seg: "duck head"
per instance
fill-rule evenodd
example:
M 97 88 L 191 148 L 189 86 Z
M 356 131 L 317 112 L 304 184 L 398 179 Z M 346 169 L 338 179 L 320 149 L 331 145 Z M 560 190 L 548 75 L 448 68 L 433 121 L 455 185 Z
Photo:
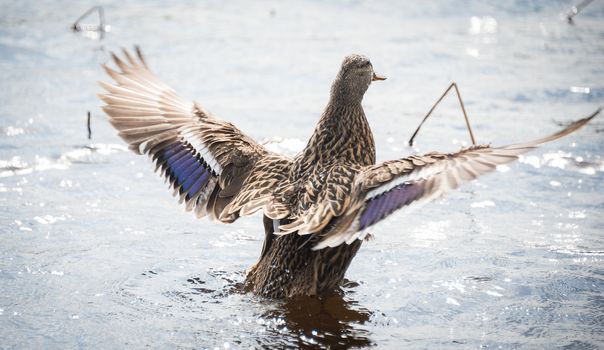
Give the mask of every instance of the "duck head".
M 385 80 L 385 77 L 376 74 L 370 61 L 367 57 L 357 54 L 353 54 L 345 57 L 342 63 L 341 68 L 332 86 L 331 93 L 332 97 L 342 102 L 360 102 L 369 85 L 374 81 Z

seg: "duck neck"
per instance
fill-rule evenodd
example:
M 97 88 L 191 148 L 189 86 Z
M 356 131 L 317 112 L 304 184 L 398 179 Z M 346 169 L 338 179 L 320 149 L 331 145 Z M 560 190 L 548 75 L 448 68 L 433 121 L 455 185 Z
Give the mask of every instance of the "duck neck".
M 342 99 L 339 94 L 333 94 L 333 87 L 331 97 L 307 145 L 301 154 L 301 162 L 306 163 L 304 168 L 319 167 L 337 162 L 343 162 L 364 165 L 375 164 L 375 146 L 373 136 L 363 110 L 361 103 L 362 98 L 352 99 L 348 98 Z

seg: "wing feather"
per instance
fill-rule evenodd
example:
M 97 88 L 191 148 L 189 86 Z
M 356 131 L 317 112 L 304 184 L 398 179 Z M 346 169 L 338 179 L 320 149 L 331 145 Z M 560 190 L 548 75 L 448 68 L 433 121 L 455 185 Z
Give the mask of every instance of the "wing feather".
M 328 233 L 313 249 L 321 249 L 327 247 L 334 247 L 345 242 L 349 244 L 358 239 L 364 239 L 367 234 L 367 229 L 397 211 L 404 209 L 412 209 L 480 176 L 493 171 L 496 167 L 516 160 L 520 155 L 529 151 L 544 143 L 555 140 L 571 133 L 586 124 L 601 111 L 599 110 L 588 117 L 577 121 L 555 134 L 529 142 L 493 148 L 487 145 L 466 148 L 451 154 L 431 153 L 420 157 L 413 156 L 393 161 L 389 161 L 362 169 L 356 177 L 360 185 L 356 194 L 362 203 L 356 213 L 355 219 L 346 227 L 341 227 Z
M 112 53 L 113 60 L 118 69 L 102 66 L 115 83 L 98 82 L 106 92 L 98 96 L 106 105 L 102 107 L 110 122 L 118 131 L 118 135 L 128 143 L 130 149 L 139 154 L 148 154 L 156 166 L 156 171 L 160 172 L 170 184 L 180 203 L 184 203 L 187 211 L 194 211 L 198 217 L 210 214 L 212 218 L 225 222 L 231 222 L 237 219 L 243 206 L 247 205 L 245 215 L 262 208 L 272 209 L 272 214 L 278 216 L 284 213 L 274 211 L 276 204 L 269 207 L 273 199 L 276 179 L 282 175 L 271 173 L 272 169 L 282 171 L 292 163 L 287 157 L 277 157 L 247 136 L 232 124 L 213 117 L 198 104 L 186 102 L 150 71 L 138 47 L 135 56 L 124 50 L 122 59 Z M 222 210 L 238 197 L 245 198 L 246 202 L 239 201 L 237 208 L 223 216 Z M 246 181 L 251 174 L 255 174 L 255 179 L 262 178 L 267 181 Z M 274 160 L 279 166 L 271 166 Z

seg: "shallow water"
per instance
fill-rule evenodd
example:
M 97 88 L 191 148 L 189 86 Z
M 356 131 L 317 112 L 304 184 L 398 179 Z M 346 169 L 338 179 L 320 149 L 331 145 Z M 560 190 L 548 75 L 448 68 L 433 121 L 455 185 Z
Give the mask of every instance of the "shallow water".
M 597 0 L 575 17 L 573 26 L 559 17 L 575 3 L 567 1 L 522 1 L 499 4 L 441 1 L 420 3 L 345 1 L 332 4 L 307 1 L 304 6 L 274 2 L 144 2 L 105 1 L 105 15 L 111 30 L 102 41 L 70 32 L 69 26 L 94 3 L 49 1 L 1 2 L 0 7 L 0 348 L 208 348 L 376 346 L 380 348 L 604 348 L 604 123 L 601 116 L 579 132 L 535 151 L 517 162 L 409 215 L 396 215 L 373 230 L 375 240 L 364 245 L 349 270 L 342 294 L 321 303 L 315 300 L 270 301 L 240 291 L 244 270 L 258 258 L 263 236 L 260 217 L 243 218 L 232 225 L 217 225 L 184 212 L 146 158 L 129 153 L 101 114 L 96 81 L 105 78 L 98 64 L 107 61 L 109 50 L 140 44 L 153 70 L 186 98 L 195 98 L 216 114 L 235 123 L 248 134 L 288 153 L 301 149 L 317 120 L 342 57 L 352 52 L 364 53 L 389 80 L 371 85 L 363 104 L 375 134 L 379 160 L 397 158 L 413 152 L 457 150 L 468 138 L 455 98 L 449 97 L 419 134 L 415 150 L 404 145 L 417 123 L 451 81 L 458 82 L 479 142 L 512 143 L 550 134 L 572 120 L 588 115 L 604 102 L 604 5 Z M 92 112 L 92 139 L 87 139 L 86 112 Z M 96 24 L 94 15 L 82 22 Z

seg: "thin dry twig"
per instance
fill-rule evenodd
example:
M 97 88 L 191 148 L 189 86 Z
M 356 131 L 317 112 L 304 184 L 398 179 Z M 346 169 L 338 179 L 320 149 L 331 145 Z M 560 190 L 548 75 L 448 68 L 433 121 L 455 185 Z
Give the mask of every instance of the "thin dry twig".
M 73 23 L 71 27 L 72 31 L 77 32 L 87 31 L 90 32 L 99 32 L 99 40 L 103 39 L 106 32 L 107 32 L 107 28 L 105 24 L 105 19 L 104 10 L 102 6 L 94 6 L 85 12 Z M 99 18 L 99 25 L 84 25 L 80 23 L 83 19 L 89 16 L 89 15 L 95 11 L 97 11 Z
M 594 0 L 585 0 L 575 6 L 572 6 L 566 17 L 569 24 L 574 24 L 573 17 L 580 13 L 583 9 L 589 5 Z
M 409 146 L 413 146 L 413 142 L 419 131 L 421 127 L 437 106 L 444 98 L 451 89 L 454 88 L 456 93 L 462 110 L 472 143 L 475 147 L 476 145 L 475 139 L 469 122 L 469 121 L 462 98 L 456 83 L 453 81 L 445 91 L 435 103 L 423 119 L 409 140 Z

